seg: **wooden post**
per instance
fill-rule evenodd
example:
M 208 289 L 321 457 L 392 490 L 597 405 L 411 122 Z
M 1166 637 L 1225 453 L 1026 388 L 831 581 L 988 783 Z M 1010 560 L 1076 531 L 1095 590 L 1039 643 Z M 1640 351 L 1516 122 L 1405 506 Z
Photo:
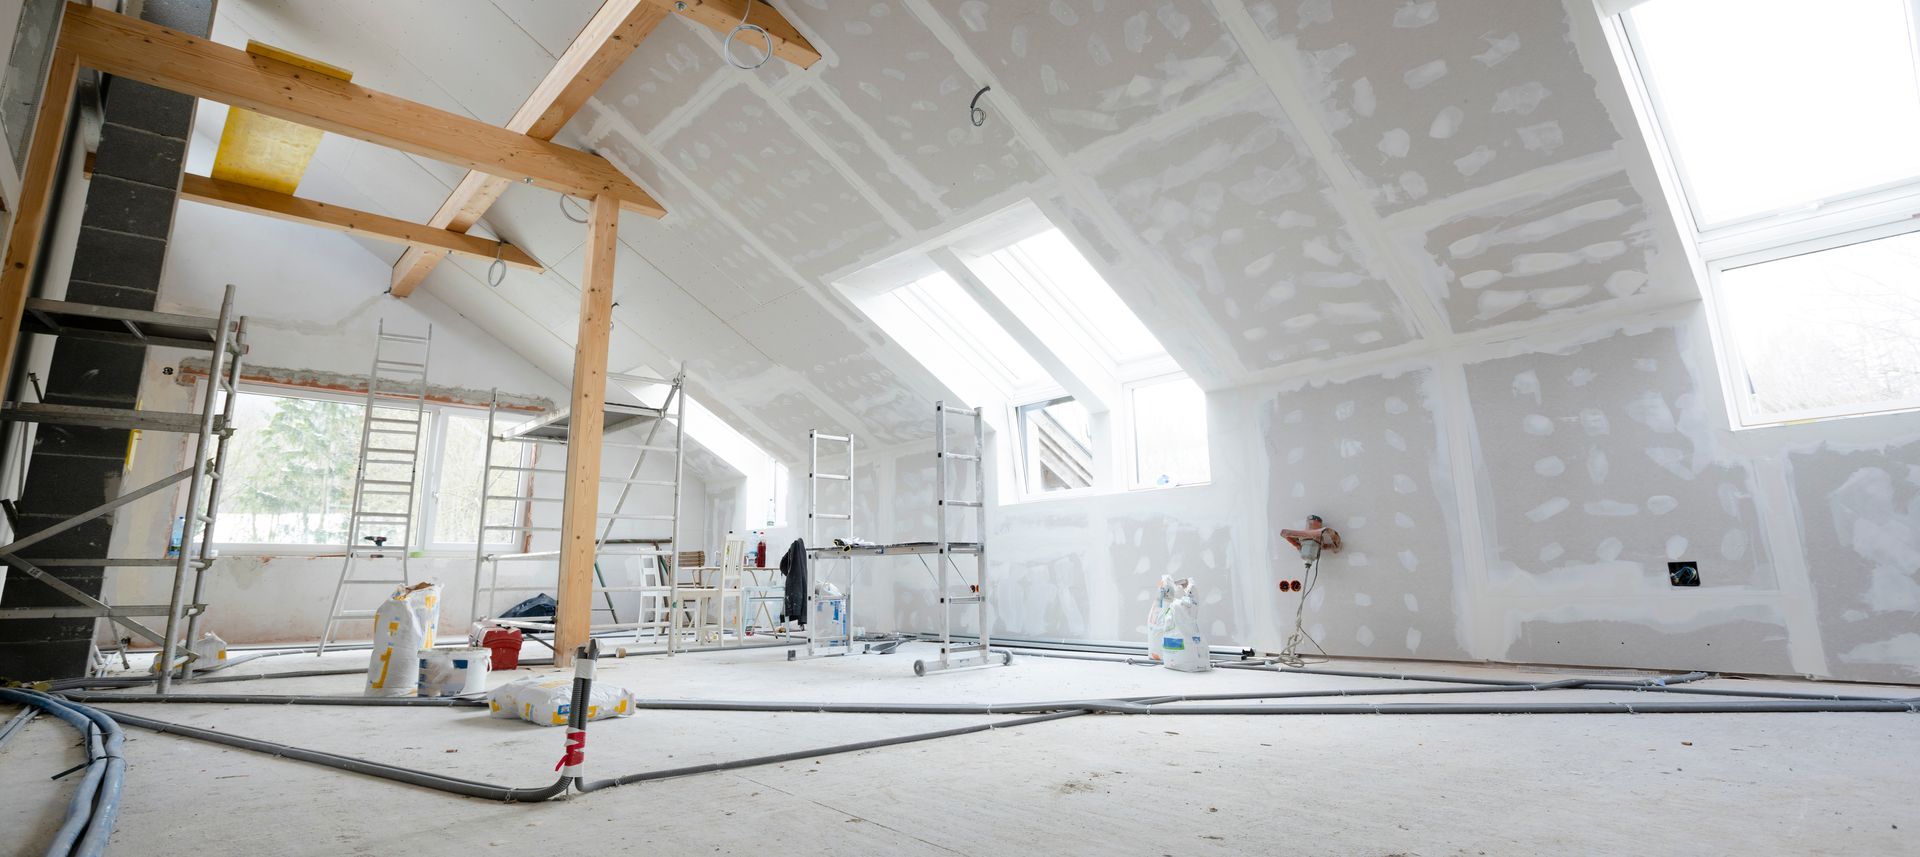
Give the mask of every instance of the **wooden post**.
M 10 379 L 15 354 L 20 343 L 24 306 L 32 286 L 32 275 L 40 258 L 41 240 L 58 177 L 58 168 L 66 140 L 68 112 L 74 100 L 79 66 L 74 52 L 57 48 L 52 58 L 32 132 L 15 219 L 12 223 L 0 276 L 0 389 Z
M 594 196 L 588 231 L 570 408 L 554 646 L 556 666 L 570 665 L 576 648 L 587 641 L 589 632 L 604 421 L 604 408 L 620 201 L 612 194 Z

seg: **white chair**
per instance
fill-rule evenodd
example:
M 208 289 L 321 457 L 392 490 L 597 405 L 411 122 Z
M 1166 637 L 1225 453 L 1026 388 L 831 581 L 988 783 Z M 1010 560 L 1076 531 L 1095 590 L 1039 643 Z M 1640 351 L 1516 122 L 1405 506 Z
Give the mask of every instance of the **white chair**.
M 715 584 L 719 615 L 718 619 L 723 645 L 725 631 L 730 628 L 734 631 L 737 643 L 744 643 L 745 629 L 746 603 L 744 599 L 745 587 L 745 571 L 744 567 L 745 539 L 729 535 L 724 541 L 721 559 Z M 729 622 L 729 600 L 738 600 L 732 615 L 733 622 Z

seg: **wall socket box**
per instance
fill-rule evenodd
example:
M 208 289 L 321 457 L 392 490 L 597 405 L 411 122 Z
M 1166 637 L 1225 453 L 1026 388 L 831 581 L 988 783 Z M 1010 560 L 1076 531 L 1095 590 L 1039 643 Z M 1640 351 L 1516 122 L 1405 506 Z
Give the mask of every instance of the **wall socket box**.
M 1668 563 L 1670 584 L 1677 587 L 1696 587 L 1700 585 L 1700 575 L 1697 563 L 1690 561 L 1677 561 Z

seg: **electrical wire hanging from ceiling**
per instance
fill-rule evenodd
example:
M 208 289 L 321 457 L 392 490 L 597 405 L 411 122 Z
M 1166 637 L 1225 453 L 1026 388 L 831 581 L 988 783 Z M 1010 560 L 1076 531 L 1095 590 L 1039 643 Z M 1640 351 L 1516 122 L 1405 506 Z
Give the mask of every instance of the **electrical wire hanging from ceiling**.
M 721 47 L 722 57 L 731 65 L 737 69 L 746 70 L 754 70 L 763 66 L 773 57 L 774 49 L 772 35 L 761 25 L 747 23 L 753 4 L 753 0 L 746 0 L 740 23 L 730 30 L 725 38 Z M 758 60 L 746 65 L 738 61 L 732 49 L 735 40 L 742 32 L 757 33 L 764 41 L 764 50 Z

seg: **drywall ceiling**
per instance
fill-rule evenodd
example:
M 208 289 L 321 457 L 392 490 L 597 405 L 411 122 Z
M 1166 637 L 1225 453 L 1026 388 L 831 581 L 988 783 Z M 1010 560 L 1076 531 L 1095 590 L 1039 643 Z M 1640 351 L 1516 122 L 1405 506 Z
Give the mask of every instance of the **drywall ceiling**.
M 835 280 L 1026 198 L 1042 205 L 1197 380 L 1212 388 L 1305 375 L 1515 334 L 1572 317 L 1623 314 L 1692 295 L 1682 254 L 1591 10 L 1558 3 L 1102 0 L 990 4 L 981 0 L 777 0 L 825 56 L 811 71 L 775 61 L 754 72 L 726 66 L 715 33 L 673 17 L 648 38 L 558 139 L 603 153 L 666 203 L 667 219 L 623 218 L 613 368 L 688 366 L 695 395 L 769 449 L 797 458 L 808 428 L 848 430 L 882 446 L 925 436 L 932 401 L 951 393 L 829 286 Z M 255 38 L 353 69 L 357 82 L 491 122 L 504 122 L 598 5 L 597 0 L 226 1 L 214 36 L 233 45 Z M 559 378 L 569 375 L 583 228 L 565 218 L 553 193 L 514 186 L 482 224 L 551 265 L 545 275 L 512 272 L 498 289 L 486 287 L 483 263 L 441 263 L 425 286 Z M 461 171 L 330 135 L 301 194 L 401 217 L 426 219 Z M 986 85 L 984 125 L 968 123 L 967 104 Z

